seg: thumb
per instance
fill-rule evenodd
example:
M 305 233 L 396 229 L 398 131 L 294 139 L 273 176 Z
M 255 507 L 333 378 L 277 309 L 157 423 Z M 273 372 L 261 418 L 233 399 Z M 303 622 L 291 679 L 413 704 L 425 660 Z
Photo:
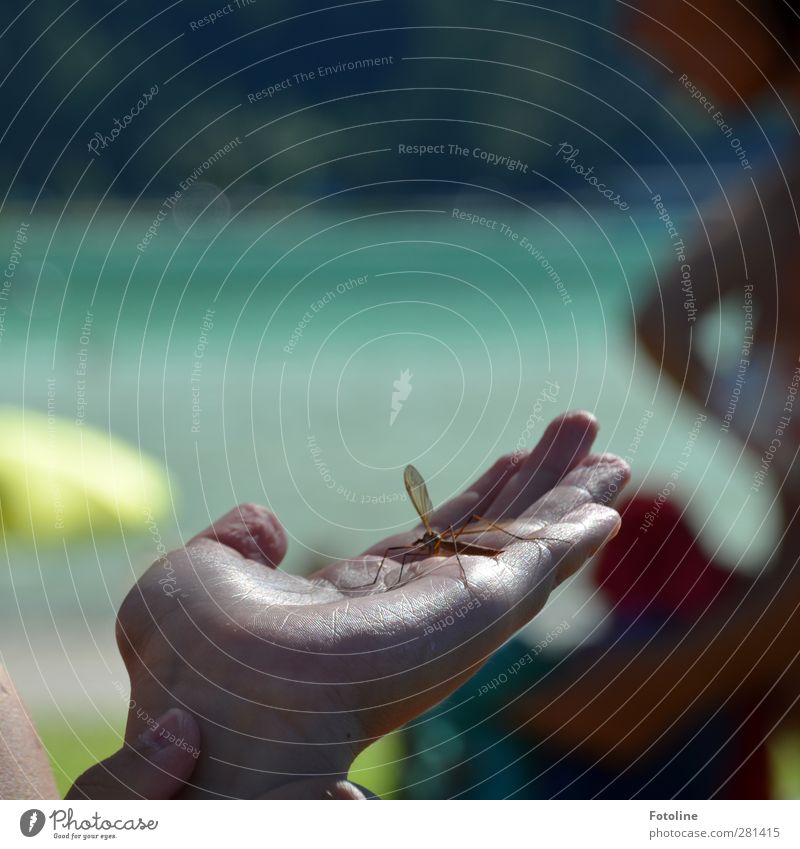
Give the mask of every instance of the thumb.
M 77 779 L 67 794 L 65 799 L 168 799 L 177 795 L 191 776 L 199 754 L 200 732 L 197 723 L 189 713 L 177 708 L 173 708 L 165 713 L 132 743 L 125 743 L 118 752 L 90 768 Z
M 273 568 L 278 566 L 286 554 L 287 542 L 285 531 L 276 516 L 265 507 L 251 503 L 243 503 L 234 508 L 192 539 L 189 544 L 199 539 L 208 539 L 225 545 L 237 552 L 243 557 L 251 559 Z

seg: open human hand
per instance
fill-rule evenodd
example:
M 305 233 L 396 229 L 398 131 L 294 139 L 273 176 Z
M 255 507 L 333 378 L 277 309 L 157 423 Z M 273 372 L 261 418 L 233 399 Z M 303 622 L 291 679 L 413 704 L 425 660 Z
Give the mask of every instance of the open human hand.
M 132 589 L 120 609 L 116 635 L 131 678 L 132 702 L 156 717 L 175 704 L 193 713 L 201 729 L 202 753 L 184 795 L 254 798 L 304 778 L 344 779 L 355 756 L 372 741 L 400 726 L 444 698 L 474 673 L 493 651 L 540 611 L 553 587 L 578 568 L 618 529 L 619 517 L 609 505 L 628 480 L 628 467 L 619 458 L 588 454 L 598 427 L 589 413 L 568 413 L 552 421 L 539 444 L 528 454 L 503 457 L 463 494 L 433 513 L 434 531 L 458 526 L 477 513 L 491 520 L 514 520 L 512 532 L 491 531 L 494 556 L 468 555 L 414 558 L 405 565 L 382 556 L 389 546 L 410 545 L 422 535 L 419 529 L 384 540 L 360 556 L 330 565 L 303 579 L 277 570 L 287 544 L 278 520 L 262 507 L 242 504 L 178 550 L 157 561 Z M 140 711 L 130 711 L 125 739 L 135 741 L 144 729 Z

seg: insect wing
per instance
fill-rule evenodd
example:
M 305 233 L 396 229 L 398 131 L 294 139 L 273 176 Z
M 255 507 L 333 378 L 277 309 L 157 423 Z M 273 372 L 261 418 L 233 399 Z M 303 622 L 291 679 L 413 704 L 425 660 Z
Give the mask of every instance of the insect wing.
M 430 522 L 429 517 L 433 509 L 432 504 L 425 481 L 413 465 L 408 465 L 404 472 L 404 483 L 409 497 L 414 507 L 427 531 L 431 532 Z

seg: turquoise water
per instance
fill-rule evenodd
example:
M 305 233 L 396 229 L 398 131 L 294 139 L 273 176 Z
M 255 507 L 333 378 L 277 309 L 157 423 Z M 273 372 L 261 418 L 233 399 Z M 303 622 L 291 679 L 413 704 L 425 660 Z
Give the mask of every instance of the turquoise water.
M 664 231 L 649 209 L 633 215 L 637 225 L 613 209 L 580 216 L 547 206 L 521 216 L 481 209 L 479 213 L 506 226 L 492 230 L 452 218 L 454 204 L 426 200 L 389 213 L 288 214 L 281 209 L 212 221 L 185 237 L 178 220 L 166 219 L 142 252 L 137 249 L 155 215 L 144 211 L 126 219 L 124 210 L 34 217 L 7 304 L 0 343 L 5 403 L 44 411 L 49 378 L 55 383 L 55 414 L 74 421 L 76 417 L 129 441 L 165 465 L 172 485 L 172 509 L 159 519 L 158 531 L 169 548 L 240 501 L 268 502 L 285 522 L 292 540 L 287 567 L 296 570 L 364 547 L 413 519 L 401 486 L 401 467 L 413 461 L 428 479 L 433 499 L 439 503 L 464 486 L 502 452 L 534 444 L 549 417 L 570 407 L 593 410 L 603 425 L 597 448 L 630 456 L 635 487 L 658 491 L 676 467 L 694 421 L 694 412 L 633 347 L 633 304 L 653 281 L 652 263 L 670 257 Z M 143 515 L 140 528 L 46 546 L 8 543 L 0 607 L 6 660 L 36 699 L 50 700 L 36 662 L 65 676 L 76 702 L 103 697 L 121 674 L 110 637 L 114 611 L 133 579 L 157 554 Z M 705 543 L 731 563 L 754 569 L 772 543 L 767 490 L 746 501 L 753 468 L 734 440 L 708 423 L 701 430 L 689 465 L 675 489 Z M 23 210 L 3 221 L 3 244 L 11 244 Z M 395 419 L 391 416 L 395 380 L 405 387 Z M 651 411 L 640 443 L 634 430 Z M 478 206 L 465 196 L 454 205 L 467 210 Z M 18 636 L 20 616 L 28 628 L 23 641 Z M 86 664 L 64 665 L 83 652 Z

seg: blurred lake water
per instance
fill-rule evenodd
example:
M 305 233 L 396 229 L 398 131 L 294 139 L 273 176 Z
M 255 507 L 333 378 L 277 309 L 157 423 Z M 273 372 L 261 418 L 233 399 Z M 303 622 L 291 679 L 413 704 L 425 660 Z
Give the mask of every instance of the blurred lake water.
M 436 504 L 462 489 L 501 453 L 535 444 L 549 418 L 566 409 L 583 407 L 596 413 L 603 427 L 596 448 L 629 457 L 635 475 L 630 491 L 659 492 L 675 469 L 695 423 L 695 411 L 633 345 L 633 307 L 655 280 L 654 268 L 673 261 L 663 225 L 649 208 L 624 214 L 612 207 L 578 213 L 556 206 L 507 212 L 467 196 L 438 202 L 430 198 L 386 211 L 289 212 L 289 207 L 239 215 L 214 206 L 205 217 L 170 216 L 144 241 L 157 212 L 117 209 L 27 217 L 22 209 L 3 220 L 2 244 L 11 245 L 20 222 L 29 222 L 28 238 L 8 294 L 2 327 L 3 405 L 46 411 L 49 391 L 56 415 L 121 437 L 164 465 L 171 481 L 172 508 L 152 522 L 143 514 L 140 527 L 94 537 L 43 541 L 5 539 L 0 577 L 0 653 L 38 717 L 117 719 L 124 713 L 127 681 L 113 645 L 114 612 L 133 581 L 157 555 L 158 542 L 172 548 L 240 501 L 266 502 L 281 517 L 291 538 L 287 568 L 296 572 L 355 551 L 414 521 L 402 488 L 402 466 L 411 461 L 423 472 Z M 708 549 L 736 568 L 757 569 L 775 539 L 768 485 L 757 495 L 748 492 L 755 464 L 710 418 L 698 431 L 689 465 L 681 472 L 675 492 Z M 587 628 L 570 630 L 579 640 L 603 614 L 588 582 L 580 576 L 564 588 L 531 633 L 581 608 Z

